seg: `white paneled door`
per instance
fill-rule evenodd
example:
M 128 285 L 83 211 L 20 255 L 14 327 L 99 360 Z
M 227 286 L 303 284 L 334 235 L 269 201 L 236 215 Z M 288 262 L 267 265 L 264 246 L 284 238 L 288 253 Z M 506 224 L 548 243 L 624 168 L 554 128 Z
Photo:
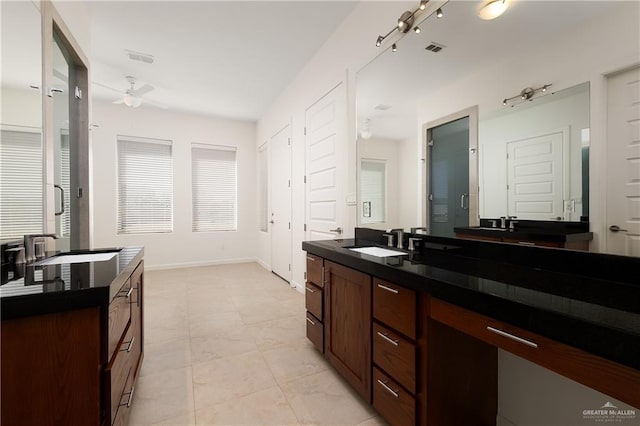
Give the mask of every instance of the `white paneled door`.
M 270 221 L 271 225 L 271 267 L 273 272 L 289 282 L 291 281 L 291 260 L 292 248 L 291 219 L 292 202 L 291 197 L 291 147 L 290 128 L 288 125 L 271 138 L 271 180 L 272 208 Z
M 344 186 L 346 147 L 346 99 L 344 86 L 342 82 L 309 107 L 305 112 L 306 184 L 306 216 L 307 240 L 317 240 L 337 238 L 343 234 L 343 218 L 344 214 L 343 203 L 345 190 Z
M 565 177 L 568 168 L 564 165 L 568 159 L 564 153 L 564 132 L 560 131 L 521 140 L 507 143 L 507 175 L 508 215 L 528 220 L 559 220 L 564 219 L 565 182 L 569 182 Z
M 629 71 L 612 76 L 608 80 L 607 129 L 607 180 L 606 231 L 606 252 L 631 256 L 640 256 L 640 67 Z

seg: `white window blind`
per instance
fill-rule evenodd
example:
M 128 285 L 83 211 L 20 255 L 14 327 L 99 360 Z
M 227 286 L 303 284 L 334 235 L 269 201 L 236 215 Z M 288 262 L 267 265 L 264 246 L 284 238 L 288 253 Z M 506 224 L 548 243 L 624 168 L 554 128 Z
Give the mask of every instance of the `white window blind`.
M 119 234 L 152 233 L 173 232 L 173 172 L 172 149 L 171 141 L 137 138 L 118 136 L 118 209 L 117 230 Z
M 236 151 L 235 147 L 225 147 L 209 145 L 192 144 L 192 230 L 196 232 L 219 231 L 233 231 L 237 229 L 237 183 Z
M 259 227 L 260 231 L 267 232 L 268 230 L 268 146 L 265 142 L 258 150 L 258 168 L 259 190 L 259 207 L 258 211 L 259 215 Z
M 361 223 L 385 223 L 386 199 L 385 201 L 386 177 L 386 166 L 384 161 L 368 160 L 361 160 L 361 196 L 362 202 Z
M 22 131 L 2 130 L 0 142 L 0 238 L 4 239 L 13 238 L 21 238 L 26 234 L 43 233 L 43 154 L 41 140 L 41 134 Z
M 60 185 L 64 191 L 64 201 L 65 211 L 61 216 L 61 231 L 60 235 L 64 237 L 70 237 L 71 232 L 70 227 L 71 206 L 70 201 L 70 158 L 69 135 L 65 133 L 61 133 L 61 140 L 60 165 Z

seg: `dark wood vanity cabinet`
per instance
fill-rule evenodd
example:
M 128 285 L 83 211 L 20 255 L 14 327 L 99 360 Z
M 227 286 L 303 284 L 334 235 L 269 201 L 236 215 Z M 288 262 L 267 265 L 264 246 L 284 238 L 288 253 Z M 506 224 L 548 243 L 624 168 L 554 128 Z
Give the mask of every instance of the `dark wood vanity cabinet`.
M 325 260 L 324 265 L 325 270 L 324 299 L 325 356 L 331 364 L 353 387 L 366 401 L 371 402 L 371 326 L 372 322 L 371 307 L 372 294 L 371 290 L 372 282 L 371 276 L 329 261 Z
M 307 337 L 320 352 L 324 353 L 324 277 L 324 259 L 316 256 L 307 255 L 307 280 L 305 284 L 306 327 L 306 333 Z
M 108 305 L 104 305 L 2 321 L 1 344 L 1 425 L 6 426 L 39 425 L 102 426 L 127 423 L 135 384 L 143 356 L 143 265 L 141 261 Z

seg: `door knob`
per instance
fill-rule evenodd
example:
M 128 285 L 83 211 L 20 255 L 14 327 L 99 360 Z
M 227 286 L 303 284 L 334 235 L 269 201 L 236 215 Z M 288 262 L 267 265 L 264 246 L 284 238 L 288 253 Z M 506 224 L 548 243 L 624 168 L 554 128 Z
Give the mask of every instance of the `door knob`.
M 339 228 L 329 230 L 329 232 L 337 233 L 338 234 L 342 234 L 342 229 L 341 227 L 337 227 Z
M 611 225 L 609 228 L 610 231 L 613 232 L 627 232 L 629 231 L 625 229 L 621 229 L 618 225 Z
M 269 223 L 274 224 L 274 220 L 273 219 L 269 221 Z

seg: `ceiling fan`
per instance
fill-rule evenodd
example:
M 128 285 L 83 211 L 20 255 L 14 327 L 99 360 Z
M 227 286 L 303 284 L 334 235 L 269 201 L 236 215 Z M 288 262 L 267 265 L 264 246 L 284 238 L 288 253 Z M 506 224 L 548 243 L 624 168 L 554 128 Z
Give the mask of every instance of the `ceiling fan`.
M 143 102 L 160 108 L 167 109 L 167 106 L 147 99 L 143 99 L 144 95 L 154 90 L 155 88 L 149 84 L 145 84 L 139 88 L 135 87 L 137 79 L 132 76 L 127 76 L 125 77 L 131 86 L 122 94 L 122 91 L 100 83 L 94 82 L 96 85 L 121 93 L 123 96 L 112 103 L 117 104 L 124 104 L 129 107 L 136 108 L 140 106 Z

